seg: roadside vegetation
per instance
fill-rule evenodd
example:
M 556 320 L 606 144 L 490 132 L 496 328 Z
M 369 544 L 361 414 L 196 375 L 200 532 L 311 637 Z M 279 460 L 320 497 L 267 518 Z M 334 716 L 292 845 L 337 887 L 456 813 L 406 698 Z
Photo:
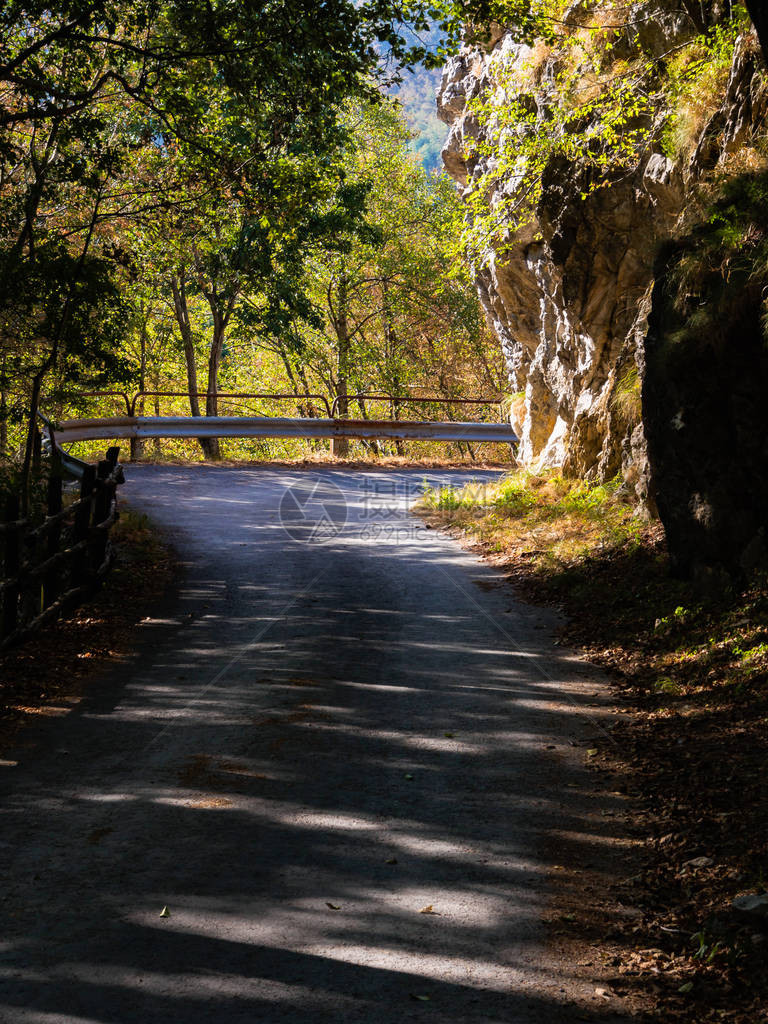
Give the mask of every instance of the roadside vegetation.
M 111 533 L 116 559 L 109 576 L 109 584 L 75 612 L 53 623 L 35 637 L 34 641 L 0 654 L 0 750 L 6 750 L 21 726 L 38 717 L 56 717 L 67 713 L 79 703 L 96 673 L 115 669 L 135 653 L 138 624 L 158 607 L 174 578 L 176 566 L 170 546 L 145 515 L 123 507 L 118 522 Z
M 504 379 L 502 358 L 484 323 L 469 271 L 449 273 L 447 247 L 461 213 L 453 187 L 423 167 L 393 91 L 428 52 L 419 35 L 433 42 L 436 6 L 424 2 L 318 5 L 88 0 L 50 5 L 24 0 L 0 12 L 0 465 L 17 471 L 25 498 L 30 488 L 37 411 L 56 417 L 127 414 L 133 395 L 137 414 L 325 415 L 334 398 L 342 415 L 404 417 L 415 412 L 396 400 L 413 392 L 457 397 L 482 392 L 499 398 Z M 287 457 L 307 454 L 306 444 L 260 445 L 210 441 L 167 446 L 177 456 Z M 283 393 L 285 399 L 227 403 L 226 392 Z M 454 26 L 446 33 L 456 41 L 462 4 L 446 3 Z M 354 444 L 355 451 L 376 456 L 381 446 Z
M 419 512 L 429 522 L 460 534 L 508 572 L 511 582 L 531 601 L 557 605 L 567 616 L 561 639 L 610 673 L 617 706 L 611 742 L 599 742 L 584 754 L 595 771 L 632 796 L 633 807 L 623 829 L 635 838 L 621 878 L 603 880 L 610 907 L 600 910 L 583 900 L 562 924 L 578 940 L 589 934 L 615 972 L 610 989 L 618 995 L 653 993 L 657 1021 L 723 1021 L 754 1024 L 768 1014 L 768 978 L 764 968 L 768 936 L 768 815 L 764 780 L 768 749 L 768 579 L 757 579 L 746 589 L 704 594 L 670 576 L 662 529 L 622 501 L 621 488 L 563 481 L 556 475 L 518 473 L 492 486 L 427 492 Z
M 617 480 L 599 485 L 566 479 L 552 471 L 538 474 L 522 470 L 493 483 L 471 484 L 461 489 L 449 488 L 427 491 L 423 499 L 424 510 L 435 514 L 448 526 L 460 529 L 481 543 L 486 551 L 524 558 L 533 571 L 564 569 L 597 551 L 612 547 L 639 544 L 644 524 L 633 508 L 620 500 L 621 482 Z
M 691 158 L 704 126 L 721 106 L 737 45 L 758 45 L 745 42 L 751 24 L 745 3 L 680 3 L 680 16 L 688 19 L 690 38 L 666 52 L 659 52 L 646 22 L 654 19 L 637 18 L 638 8 L 630 3 L 572 4 L 562 0 L 539 0 L 530 4 L 534 38 L 521 60 L 510 61 L 502 49 L 489 62 L 490 86 L 469 101 L 480 129 L 469 147 L 469 156 L 482 170 L 473 174 L 464 196 L 470 210 L 454 249 L 458 263 L 471 259 L 478 268 L 516 245 L 516 231 L 534 219 L 553 167 L 574 167 L 574 182 L 582 199 L 615 183 L 623 173 L 630 173 L 652 153 L 659 151 L 679 162 Z M 723 169 L 727 175 L 765 169 L 766 145 L 762 137 L 758 143 L 737 146 Z M 707 184 L 694 190 L 689 215 L 692 219 L 703 213 L 709 198 Z

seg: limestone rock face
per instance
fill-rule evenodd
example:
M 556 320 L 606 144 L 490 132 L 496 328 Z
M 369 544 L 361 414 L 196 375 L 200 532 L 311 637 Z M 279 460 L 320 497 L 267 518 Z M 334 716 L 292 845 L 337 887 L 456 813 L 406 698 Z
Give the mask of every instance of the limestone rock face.
M 560 467 L 566 473 L 604 481 L 621 473 L 640 499 L 652 504 L 644 434 L 640 419 L 639 387 L 644 375 L 644 343 L 654 281 L 654 258 L 659 245 L 672 234 L 685 207 L 690 183 L 743 142 L 755 118 L 754 47 L 738 51 L 725 100 L 716 124 L 707 124 L 696 152 L 686 167 L 678 166 L 660 151 L 648 153 L 632 173 L 615 176 L 615 181 L 583 198 L 583 168 L 554 157 L 544 171 L 542 195 L 533 220 L 515 233 L 503 253 L 487 250 L 476 284 L 489 323 L 499 338 L 508 366 L 511 392 L 524 393 L 526 406 L 518 459 L 533 468 Z M 524 67 L 533 52 L 504 33 L 488 49 L 467 48 L 446 65 L 437 99 L 439 115 L 450 128 L 443 152 L 443 163 L 461 191 L 468 187 L 493 157 L 466 158 L 467 142 L 482 131 L 469 101 L 492 90 L 493 61 L 512 62 Z M 688 39 L 696 29 L 672 0 L 651 0 L 631 5 L 634 37 L 647 53 L 663 54 Z M 522 98 L 529 104 L 544 104 L 551 75 L 545 62 L 535 83 Z M 563 20 L 581 16 L 590 3 L 572 3 Z

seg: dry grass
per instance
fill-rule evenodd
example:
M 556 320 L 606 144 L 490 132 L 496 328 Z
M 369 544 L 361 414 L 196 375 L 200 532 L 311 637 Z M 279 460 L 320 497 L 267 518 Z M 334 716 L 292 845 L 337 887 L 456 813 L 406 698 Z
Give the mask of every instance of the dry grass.
M 532 90 L 540 83 L 546 63 L 554 53 L 553 47 L 541 40 L 535 40 L 532 45 L 530 52 L 524 61 L 515 64 L 513 72 L 515 84 L 522 90 Z
M 443 525 L 463 531 L 478 541 L 490 552 L 526 559 L 531 568 L 565 567 L 606 549 L 638 542 L 644 524 L 633 508 L 621 501 L 618 481 L 600 485 L 568 480 L 554 473 L 535 475 L 522 470 L 493 483 L 471 484 L 461 489 L 447 488 L 427 492 L 417 509 L 420 514 Z
M 287 468 L 292 470 L 333 469 L 351 469 L 368 472 L 402 470 L 411 468 L 420 469 L 454 469 L 472 470 L 491 469 L 508 470 L 515 461 L 509 457 L 503 460 L 490 458 L 484 451 L 479 451 L 475 459 L 442 457 L 381 456 L 377 458 L 361 458 L 354 456 L 345 459 L 322 453 L 300 458 L 255 460 L 236 458 L 224 458 L 211 462 L 172 457 L 157 459 L 142 459 L 139 465 L 184 466 L 203 467 L 228 467 L 257 470 L 279 468 Z M 478 449 L 490 449 L 491 445 L 478 445 Z M 497 444 L 495 448 L 504 448 Z M 131 463 L 125 469 L 130 470 Z
M 640 378 L 637 366 L 631 365 L 620 374 L 611 399 L 611 405 L 618 418 L 626 427 L 633 426 L 640 422 L 642 411 Z
M 734 40 L 725 27 L 711 39 L 698 38 L 668 62 L 667 72 L 671 86 L 670 95 L 672 100 L 669 120 L 664 133 L 664 145 L 667 155 L 677 160 L 688 160 L 693 154 L 705 129 L 722 104 L 732 65 Z

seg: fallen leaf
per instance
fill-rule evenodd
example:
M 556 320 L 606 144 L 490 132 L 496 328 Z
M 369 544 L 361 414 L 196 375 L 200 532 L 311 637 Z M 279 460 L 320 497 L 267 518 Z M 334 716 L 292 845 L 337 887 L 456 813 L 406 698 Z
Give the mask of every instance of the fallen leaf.
M 418 912 L 421 914 L 436 914 L 433 908 L 433 905 L 428 905 L 424 907 Z
M 714 861 L 711 857 L 701 856 L 685 861 L 682 866 L 688 866 L 696 869 L 705 868 L 713 865 Z
M 413 774 L 410 773 L 406 773 L 403 777 L 407 780 L 411 780 L 414 778 Z
M 398 862 L 397 858 L 396 857 L 392 857 L 388 859 L 387 859 L 385 863 L 390 864 L 397 864 Z
M 427 995 L 421 994 L 417 994 L 411 993 L 410 996 L 412 999 L 423 1002 L 430 1001 L 431 997 Z
M 586 751 L 588 757 L 592 757 L 596 756 L 599 752 L 598 748 L 591 748 Z
M 326 906 L 330 909 L 336 911 L 340 910 L 342 908 L 338 905 L 336 905 L 330 902 L 326 902 Z
M 170 916 L 170 913 L 167 905 L 165 906 L 164 906 L 159 915 L 162 918 L 166 918 Z
M 693 982 L 688 982 L 678 987 L 678 992 L 681 994 L 687 994 L 691 992 L 693 988 Z

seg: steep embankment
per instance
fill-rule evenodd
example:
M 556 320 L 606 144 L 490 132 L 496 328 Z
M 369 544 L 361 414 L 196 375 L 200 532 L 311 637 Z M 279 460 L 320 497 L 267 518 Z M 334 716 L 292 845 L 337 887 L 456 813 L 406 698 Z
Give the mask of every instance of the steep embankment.
M 557 466 L 571 474 L 605 481 L 620 472 L 642 500 L 658 502 L 668 533 L 684 535 L 692 515 L 702 531 L 722 529 L 729 505 L 725 495 L 695 500 L 704 485 L 692 467 L 711 468 L 703 438 L 730 432 L 730 404 L 712 405 L 724 374 L 735 391 L 752 373 L 748 407 L 764 373 L 757 359 L 760 293 L 738 322 L 750 321 L 751 343 L 734 369 L 723 351 L 690 374 L 697 355 L 689 346 L 683 360 L 666 358 L 683 313 L 671 311 L 683 288 L 728 312 L 730 305 L 703 293 L 699 281 L 670 279 L 670 258 L 656 258 L 667 240 L 689 235 L 719 195 L 722 181 L 740 174 L 757 175 L 765 165 L 760 139 L 767 107 L 762 58 L 750 23 L 740 6 L 700 4 L 704 22 L 673 0 L 649 0 L 640 4 L 573 2 L 553 24 L 553 39 L 527 46 L 499 29 L 481 46 L 468 46 L 445 67 L 438 99 L 439 114 L 450 128 L 442 159 L 468 201 L 470 243 L 481 301 L 507 355 L 524 464 Z M 737 561 L 754 536 L 755 523 L 746 521 L 730 562 Z M 697 412 L 696 392 L 706 391 L 708 429 Z M 648 319 L 654 308 L 651 367 L 647 366 Z M 697 556 L 682 553 L 679 567 L 690 571 Z M 739 429 L 747 436 L 758 421 L 747 416 Z M 725 462 L 733 434 L 717 448 Z M 716 549 L 722 540 L 716 530 L 710 540 Z

